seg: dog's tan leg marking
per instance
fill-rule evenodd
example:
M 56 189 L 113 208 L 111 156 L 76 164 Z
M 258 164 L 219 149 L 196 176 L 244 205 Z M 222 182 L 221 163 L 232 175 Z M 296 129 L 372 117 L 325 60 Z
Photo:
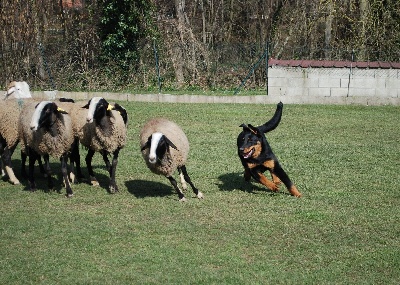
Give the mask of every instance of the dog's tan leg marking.
M 292 185 L 290 189 L 289 190 L 289 191 L 293 196 L 298 197 L 298 198 L 302 196 L 301 193 L 300 193 L 295 185 Z
M 281 183 L 281 181 L 278 176 L 277 176 L 272 172 L 271 171 L 272 180 L 276 185 L 280 185 Z
M 269 189 L 273 191 L 279 191 L 279 189 L 276 184 L 265 177 L 264 174 L 260 173 L 259 172 L 260 183 L 262 183 L 264 185 Z

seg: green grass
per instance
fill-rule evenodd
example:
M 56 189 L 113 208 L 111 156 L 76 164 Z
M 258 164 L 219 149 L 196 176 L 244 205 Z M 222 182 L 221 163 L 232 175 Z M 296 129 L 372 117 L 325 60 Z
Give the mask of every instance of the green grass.
M 285 105 L 283 117 L 279 127 L 268 135 L 269 141 L 284 168 L 304 196 L 299 199 L 289 196 L 283 185 L 279 193 L 272 193 L 259 184 L 244 182 L 242 174 L 243 170 L 236 153 L 236 139 L 242 123 L 262 124 L 271 117 L 275 109 L 274 105 L 123 103 L 130 115 L 128 145 L 121 151 L 117 172 L 120 193 L 111 196 L 106 190 L 108 178 L 99 154 L 95 155 L 94 166 L 102 187 L 95 188 L 83 183 L 73 186 L 74 197 L 66 200 L 59 175 L 55 175 L 60 193 L 46 191 L 46 180 L 37 175 L 38 192 L 32 193 L 25 190 L 27 183 L 16 187 L 0 180 L 0 284 L 400 284 L 400 251 L 400 151 L 400 108 L 389 106 L 374 107 L 354 106 Z M 181 125 L 186 132 L 191 143 L 191 151 L 187 167 L 194 184 L 206 195 L 204 200 L 195 199 L 191 191 L 187 193 L 188 203 L 180 203 L 167 178 L 153 175 L 146 167 L 139 150 L 138 136 L 140 128 L 146 120 L 155 116 L 166 116 Z M 12 159 L 18 174 L 20 158 L 17 151 Z M 59 163 L 53 159 L 52 166 L 55 173 L 59 173 Z

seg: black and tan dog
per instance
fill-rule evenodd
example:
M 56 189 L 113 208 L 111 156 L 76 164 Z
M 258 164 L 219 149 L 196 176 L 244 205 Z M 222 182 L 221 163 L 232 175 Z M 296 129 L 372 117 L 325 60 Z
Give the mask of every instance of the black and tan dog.
M 281 119 L 283 105 L 280 101 L 277 106 L 274 116 L 267 122 L 261 126 L 255 127 L 249 124 L 243 124 L 239 126 L 243 128 L 237 139 L 238 154 L 245 170 L 244 177 L 247 182 L 253 177 L 258 182 L 264 185 L 269 189 L 273 191 L 277 191 L 279 190 L 278 186 L 282 181 L 293 196 L 297 197 L 301 197 L 301 193 L 297 189 L 281 166 L 273 152 L 264 134 L 271 131 L 277 127 Z M 272 176 L 272 181 L 267 178 L 264 174 L 265 170 L 269 170 Z

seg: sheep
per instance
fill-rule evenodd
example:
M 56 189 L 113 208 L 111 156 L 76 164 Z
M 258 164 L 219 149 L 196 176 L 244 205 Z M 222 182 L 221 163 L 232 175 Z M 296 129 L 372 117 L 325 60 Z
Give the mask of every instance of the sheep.
M 177 192 L 180 201 L 186 201 L 183 191 L 178 186 L 176 181 L 172 176 L 172 175 L 176 169 L 178 170 L 183 190 L 187 190 L 187 186 L 186 182 L 189 183 L 194 193 L 199 199 L 203 198 L 203 194 L 194 186 L 189 176 L 185 165 L 186 163 L 189 150 L 189 142 L 183 130 L 175 123 L 165 118 L 153 118 L 146 123 L 141 130 L 140 135 L 140 142 L 141 152 L 147 166 L 153 173 L 166 176 L 174 188 Z
M 15 185 L 20 184 L 19 180 L 16 177 L 12 168 L 11 161 L 11 157 L 19 141 L 19 136 L 17 127 L 19 116 L 19 103 L 15 100 L 8 100 L 0 103 L 0 151 L 2 167 L 5 171 L 8 176 L 10 182 Z
M 127 137 L 127 128 L 128 118 L 126 110 L 118 104 L 113 105 L 108 103 L 103 97 L 94 97 L 87 102 L 82 108 L 76 103 L 67 103 L 61 106 L 70 112 L 73 122 L 73 131 L 76 138 L 78 138 L 80 143 L 89 149 L 85 159 L 89 174 L 92 186 L 98 186 L 99 184 L 94 174 L 92 166 L 92 159 L 96 151 L 101 153 L 107 169 L 110 175 L 109 193 L 114 193 L 119 191 L 118 187 L 115 180 L 116 169 L 118 161 L 118 156 L 121 149 L 125 146 Z M 78 148 L 74 148 L 73 160 L 76 164 L 79 174 L 80 165 L 79 158 Z M 108 156 L 111 152 L 113 155 L 112 163 L 111 165 Z
M 12 81 L 8 86 L 6 94 L 4 99 L 23 99 L 32 98 L 32 97 L 28 83 L 24 81 L 20 82 Z
M 21 149 L 25 149 L 29 157 L 29 185 L 31 192 L 36 190 L 33 172 L 34 164 L 39 156 L 43 156 L 45 161 L 45 166 L 48 176 L 48 186 L 51 190 L 53 187 L 49 164 L 49 156 L 55 157 L 60 159 L 63 178 L 66 189 L 66 197 L 72 197 L 73 195 L 67 172 L 67 161 L 68 155 L 73 146 L 74 138 L 71 119 L 67 112 L 57 106 L 56 102 L 48 101 L 43 101 L 38 104 L 35 102 L 27 102 L 21 111 L 19 121 L 19 128 L 21 145 Z
M 14 173 L 11 167 L 11 157 L 19 141 L 18 128 L 16 128 L 18 122 L 20 110 L 25 102 L 34 100 L 32 97 L 28 83 L 24 81 L 20 82 L 13 81 L 8 86 L 7 91 L 4 97 L 4 101 L 2 102 L 0 118 L 0 141 L 2 141 L 0 148 L 2 167 L 4 166 L 11 183 L 16 184 L 20 184 Z M 21 171 L 23 177 L 27 177 L 25 169 L 26 156 L 25 152 L 21 152 L 21 165 L 22 163 Z M 39 166 L 42 174 L 45 172 L 40 158 L 38 158 Z

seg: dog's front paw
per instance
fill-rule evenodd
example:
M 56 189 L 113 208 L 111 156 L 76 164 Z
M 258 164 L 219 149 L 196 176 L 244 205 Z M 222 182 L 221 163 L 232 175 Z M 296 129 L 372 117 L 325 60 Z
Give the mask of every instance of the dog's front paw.
M 298 198 L 300 198 L 302 195 L 298 190 L 296 186 L 292 185 L 289 190 L 290 193 L 294 196 Z

